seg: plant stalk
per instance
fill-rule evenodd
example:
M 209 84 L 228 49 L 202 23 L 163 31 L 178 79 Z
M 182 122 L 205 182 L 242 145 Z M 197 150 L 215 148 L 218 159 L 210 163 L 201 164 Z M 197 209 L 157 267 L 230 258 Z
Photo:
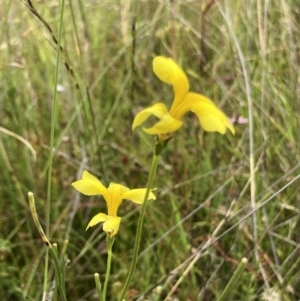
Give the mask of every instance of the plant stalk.
M 112 251 L 112 247 L 114 243 L 115 237 L 115 236 L 110 237 L 108 234 L 106 237 L 106 242 L 108 255 L 107 260 L 106 274 L 105 279 L 103 291 L 103 301 L 107 300 L 106 299 L 107 288 L 110 276 L 111 267 Z
M 35 225 L 45 245 L 49 251 L 51 256 L 53 257 L 56 275 L 58 284 L 58 288 L 60 292 L 63 301 L 67 301 L 66 295 L 65 292 L 65 287 L 63 281 L 62 273 L 59 261 L 56 250 L 53 247 L 47 237 L 43 230 L 43 229 L 39 221 L 38 216 L 36 211 L 35 202 L 34 196 L 32 192 L 29 192 L 28 195 L 30 206 L 30 208 Z
M 123 301 L 124 299 L 125 294 L 128 288 L 134 273 L 136 266 L 138 258 L 139 249 L 142 232 L 144 218 L 146 210 L 147 202 L 153 184 L 154 178 L 155 177 L 160 154 L 165 146 L 167 142 L 165 141 L 163 142 L 158 142 L 155 147 L 155 152 L 154 152 L 149 176 L 145 195 L 144 200 L 139 218 L 138 223 L 135 241 L 133 255 L 133 257 L 130 269 L 124 286 L 121 295 L 120 301 Z
M 244 270 L 248 262 L 247 258 L 242 258 L 241 262 L 240 263 L 229 281 L 221 295 L 217 300 L 218 301 L 222 301 L 229 300 L 229 295 L 231 295 L 234 291 L 240 278 L 240 277 Z

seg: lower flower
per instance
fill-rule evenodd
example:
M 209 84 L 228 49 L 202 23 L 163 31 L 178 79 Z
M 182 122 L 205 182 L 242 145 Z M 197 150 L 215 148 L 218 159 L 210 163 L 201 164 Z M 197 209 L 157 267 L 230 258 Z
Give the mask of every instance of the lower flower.
M 106 202 L 108 210 L 108 214 L 100 213 L 94 216 L 88 225 L 86 229 L 95 225 L 99 223 L 103 222 L 103 229 L 109 236 L 113 236 L 117 234 L 120 226 L 121 218 L 117 216 L 117 212 L 119 207 L 124 199 L 127 199 L 137 204 L 142 204 L 145 200 L 146 188 L 134 189 L 130 189 L 120 184 L 110 183 L 108 189 L 95 177 L 88 172 L 84 170 L 81 180 L 76 181 L 71 184 L 75 189 L 84 194 L 89 196 L 94 195 L 102 195 Z M 150 190 L 147 200 L 156 199 L 154 194 Z

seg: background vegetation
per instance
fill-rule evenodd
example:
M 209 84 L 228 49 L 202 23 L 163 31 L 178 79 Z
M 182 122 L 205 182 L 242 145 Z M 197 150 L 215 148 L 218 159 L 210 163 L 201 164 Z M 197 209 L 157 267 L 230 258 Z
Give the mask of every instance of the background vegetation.
M 212 99 L 230 116 L 243 116 L 249 119 L 248 124 L 236 125 L 236 136 L 202 132 L 195 114 L 186 115 L 185 125 L 169 143 L 161 158 L 156 179 L 157 200 L 148 205 L 138 267 L 128 293 L 128 300 L 141 300 L 144 293 L 149 300 L 164 300 L 170 293 L 169 300 L 217 300 L 240 260 L 245 257 L 250 261 L 230 300 L 300 300 L 299 218 L 299 137 L 300 85 L 299 70 L 300 6 L 296 0 L 202 1 L 142 1 L 111 0 L 99 1 L 66 0 L 63 24 L 62 52 L 59 66 L 57 122 L 51 125 L 54 79 L 60 8 L 60 1 L 21 1 L 3 0 L 0 10 L 0 168 L 1 172 L 0 201 L 0 289 L 3 300 L 41 300 L 43 292 L 44 266 L 44 247 L 32 220 L 27 199 L 28 190 L 34 192 L 40 220 L 47 228 L 46 207 L 51 127 L 55 129 L 53 166 L 51 173 L 51 205 L 49 226 L 51 242 L 56 242 L 61 251 L 64 239 L 69 239 L 67 254 L 69 261 L 66 267 L 67 292 L 69 300 L 97 300 L 93 275 L 96 271 L 104 277 L 106 259 L 105 238 L 100 226 L 84 231 L 89 219 L 106 206 L 101 198 L 80 196 L 70 185 L 86 169 L 108 184 L 111 180 L 133 188 L 145 186 L 150 165 L 154 139 L 139 130 L 131 131 L 132 118 L 140 109 L 158 101 L 172 103 L 172 89 L 158 80 L 152 71 L 152 58 L 157 55 L 171 56 L 184 68 L 190 80 L 191 90 L 202 93 Z M 118 213 L 124 217 L 115 243 L 109 299 L 116 300 L 125 280 L 130 263 L 139 208 L 130 202 L 125 202 Z M 22 137 L 34 147 L 36 160 L 29 148 L 14 137 L 13 133 Z M 190 256 L 201 250 L 189 273 Z M 171 290 L 185 271 L 184 278 L 175 291 Z M 54 267 L 50 261 L 50 282 Z M 254 214 L 250 214 L 256 206 L 261 206 Z

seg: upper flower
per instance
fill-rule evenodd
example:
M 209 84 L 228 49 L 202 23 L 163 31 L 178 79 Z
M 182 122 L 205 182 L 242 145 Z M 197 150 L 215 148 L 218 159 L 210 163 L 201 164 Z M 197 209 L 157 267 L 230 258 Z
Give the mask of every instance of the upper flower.
M 103 229 L 109 236 L 113 236 L 117 234 L 121 220 L 121 218 L 117 216 L 117 211 L 124 198 L 138 204 L 143 204 L 144 200 L 146 189 L 130 189 L 122 185 L 114 183 L 110 183 L 108 189 L 95 177 L 88 172 L 84 170 L 81 180 L 76 181 L 72 183 L 72 186 L 80 192 L 84 194 L 89 196 L 94 195 L 102 195 L 106 202 L 108 210 L 108 214 L 100 213 L 94 216 L 88 225 L 86 229 L 95 225 L 101 222 L 104 222 Z M 150 191 L 149 195 L 148 200 L 155 199 L 154 194 Z
M 208 98 L 200 94 L 189 92 L 189 82 L 184 72 L 172 59 L 161 56 L 156 56 L 153 61 L 153 72 L 164 82 L 173 85 L 174 95 L 174 100 L 169 111 L 164 103 L 158 103 L 143 110 L 136 115 L 133 122 L 132 129 L 134 129 L 148 119 L 149 115 L 153 115 L 160 119 L 155 125 L 149 128 L 142 128 L 146 133 L 155 135 L 164 136 L 179 129 L 183 124 L 182 119 L 183 115 L 189 111 L 194 112 L 198 117 L 200 123 L 204 130 L 211 132 L 215 131 L 224 134 L 227 128 L 234 134 L 235 132 L 233 125 L 229 121 L 225 114 Z

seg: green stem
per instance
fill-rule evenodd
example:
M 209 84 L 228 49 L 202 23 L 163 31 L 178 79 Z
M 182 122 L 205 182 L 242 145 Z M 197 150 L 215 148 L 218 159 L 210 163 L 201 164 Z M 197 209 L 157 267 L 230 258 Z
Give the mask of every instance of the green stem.
M 96 286 L 97 291 L 99 299 L 99 301 L 103 301 L 103 299 L 102 294 L 103 296 L 101 284 L 100 280 L 99 275 L 100 274 L 96 273 L 94 275 Z
M 55 284 L 59 283 L 58 273 L 55 273 L 54 291 L 54 295 L 53 299 L 54 301 L 58 301 L 58 285 Z M 52 245 L 55 252 L 56 256 L 58 256 L 57 244 L 56 243 L 52 243 L 54 244 Z M 51 285 L 50 288 L 50 290 L 48 289 L 50 293 L 51 289 Z
M 60 264 L 62 267 L 61 271 L 62 273 L 62 282 L 64 291 L 66 294 L 65 283 L 65 274 L 67 262 L 66 253 L 69 241 L 65 239 L 63 247 L 61 254 L 60 260 Z
M 232 294 L 237 286 L 237 283 L 240 279 L 240 277 L 244 270 L 248 262 L 247 258 L 242 258 L 241 262 L 240 263 L 229 281 L 221 295 L 217 300 L 218 301 L 230 300 L 229 299 L 229 294 Z
M 49 238 L 50 221 L 51 203 L 51 190 L 52 170 L 54 151 L 53 153 L 54 145 L 55 131 L 57 119 L 57 106 L 58 108 L 57 99 L 57 87 L 59 70 L 59 66 L 61 47 L 61 43 L 63 26 L 63 22 L 64 8 L 65 0 L 62 0 L 61 3 L 59 31 L 57 47 L 56 56 L 56 62 L 54 74 L 53 100 L 52 107 L 51 129 L 50 138 L 50 143 L 49 164 L 47 184 L 47 200 L 45 208 L 46 222 L 46 234 Z M 45 263 L 44 278 L 44 292 L 48 291 L 47 290 L 48 276 L 48 267 L 49 263 L 48 256 L 48 251 L 46 251 Z
M 115 237 L 115 236 L 110 237 L 108 234 L 106 237 L 106 242 L 108 255 L 107 260 L 106 274 L 105 279 L 103 291 L 103 301 L 107 300 L 106 299 L 106 296 L 108 283 L 110 276 L 111 267 L 112 251 L 112 247 L 114 243 Z
M 149 176 L 145 195 L 144 200 L 138 222 L 137 230 L 136 235 L 134 247 L 132 263 L 123 289 L 121 295 L 120 301 L 123 301 L 124 299 L 125 294 L 128 288 L 134 273 L 136 267 L 138 256 L 140 243 L 142 232 L 144 218 L 146 210 L 147 201 L 153 184 L 154 178 L 156 174 L 156 171 L 160 154 L 166 144 L 165 142 L 161 143 L 157 143 L 156 146 L 155 151 L 153 156 L 151 168 Z
M 44 243 L 49 251 L 51 256 L 53 257 L 56 275 L 57 277 L 58 287 L 63 301 L 67 301 L 66 295 L 65 293 L 63 281 L 62 274 L 59 261 L 56 250 L 53 247 L 47 237 L 43 230 L 43 229 L 39 221 L 38 216 L 36 211 L 35 202 L 34 196 L 32 192 L 29 192 L 28 195 L 30 206 L 30 208 L 35 225 Z

